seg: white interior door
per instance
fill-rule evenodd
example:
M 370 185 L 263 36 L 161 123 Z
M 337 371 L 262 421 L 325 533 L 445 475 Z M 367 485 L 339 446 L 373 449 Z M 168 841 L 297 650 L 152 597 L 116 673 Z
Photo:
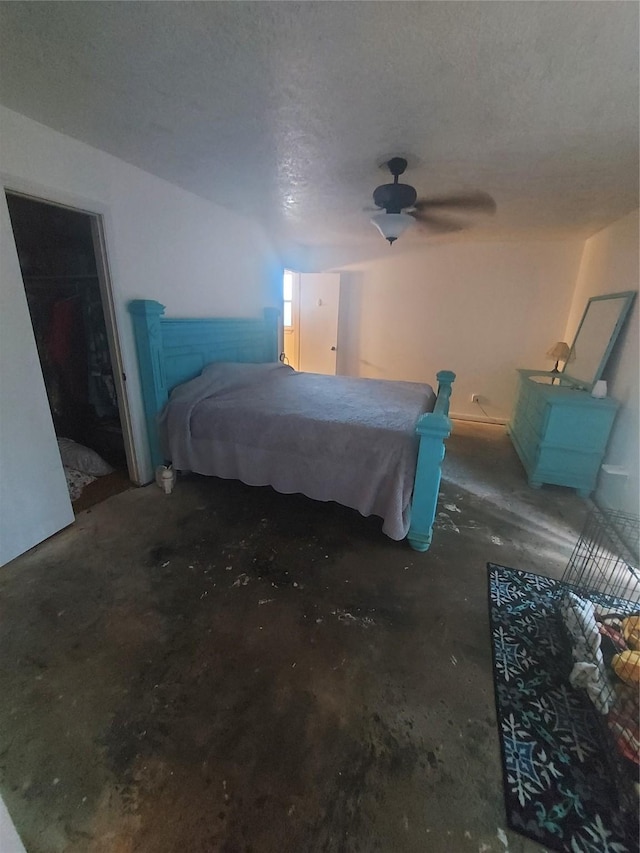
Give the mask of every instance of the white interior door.
M 75 521 L 58 448 L 30 318 L 4 190 L 0 189 L 0 566 Z
M 335 375 L 336 369 L 336 360 L 340 277 L 340 273 L 327 273 L 315 274 L 301 273 L 300 278 L 299 328 L 299 367 L 301 371 Z

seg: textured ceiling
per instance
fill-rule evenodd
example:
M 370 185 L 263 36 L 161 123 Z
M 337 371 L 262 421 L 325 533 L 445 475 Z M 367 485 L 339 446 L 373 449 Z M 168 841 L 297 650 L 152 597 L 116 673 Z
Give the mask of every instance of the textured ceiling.
M 364 212 L 375 186 L 387 179 L 377 166 L 392 154 L 406 154 L 410 165 L 405 178 L 424 196 L 479 188 L 494 195 L 498 214 L 462 233 L 475 239 L 495 239 L 533 230 L 546 238 L 571 233 L 587 235 L 638 205 L 638 4 L 630 2 L 344 2 L 43 2 L 0 3 L 0 101 L 9 107 L 220 204 L 261 219 L 286 238 L 307 245 L 348 244 L 380 239 Z

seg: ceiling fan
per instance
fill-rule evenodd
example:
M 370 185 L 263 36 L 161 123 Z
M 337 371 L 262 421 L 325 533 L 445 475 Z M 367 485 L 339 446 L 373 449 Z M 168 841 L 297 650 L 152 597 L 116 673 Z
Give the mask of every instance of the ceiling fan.
M 398 179 L 407 169 L 407 160 L 401 157 L 393 157 L 385 164 L 394 178 L 393 183 L 382 184 L 374 190 L 373 199 L 376 208 L 383 210 L 370 220 L 391 244 L 411 225 L 417 222 L 433 233 L 444 233 L 462 230 L 466 226 L 445 215 L 449 211 L 463 211 L 493 214 L 496 210 L 496 203 L 489 194 L 479 191 L 473 191 L 456 195 L 418 199 L 416 190 L 408 184 L 399 183 Z M 444 217 L 439 211 L 445 211 Z

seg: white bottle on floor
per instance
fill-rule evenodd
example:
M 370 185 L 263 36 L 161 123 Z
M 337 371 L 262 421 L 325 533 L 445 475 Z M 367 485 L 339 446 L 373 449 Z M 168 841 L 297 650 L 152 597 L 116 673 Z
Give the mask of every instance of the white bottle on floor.
M 171 465 L 166 466 L 161 464 L 156 470 L 156 483 L 167 495 L 171 493 L 175 484 L 176 476 L 175 472 Z

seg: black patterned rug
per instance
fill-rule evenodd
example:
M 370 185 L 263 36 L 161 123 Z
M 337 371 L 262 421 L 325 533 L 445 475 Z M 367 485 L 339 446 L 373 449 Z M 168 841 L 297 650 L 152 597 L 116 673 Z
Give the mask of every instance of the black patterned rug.
M 507 821 L 511 828 L 554 850 L 576 853 L 635 853 L 639 849 L 637 822 L 621 813 L 597 715 L 588 699 L 568 683 L 572 662 L 557 612 L 558 582 L 542 576 L 489 563 L 489 596 L 497 714 L 502 754 Z

